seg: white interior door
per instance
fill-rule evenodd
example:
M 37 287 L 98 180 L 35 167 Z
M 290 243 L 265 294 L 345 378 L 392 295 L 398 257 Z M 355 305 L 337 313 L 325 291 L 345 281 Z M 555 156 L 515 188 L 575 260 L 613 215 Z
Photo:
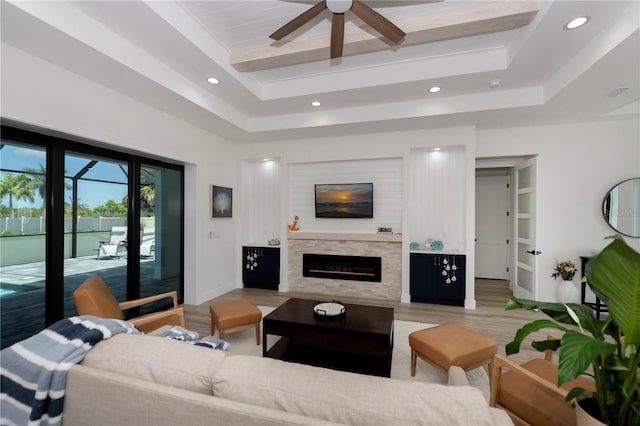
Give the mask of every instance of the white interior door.
M 539 253 L 536 244 L 536 214 L 537 198 L 536 183 L 537 179 L 536 166 L 536 157 L 515 165 L 515 233 L 516 237 L 515 252 L 516 267 L 515 269 L 513 291 L 515 297 L 537 300 L 537 261 Z
M 475 267 L 475 278 L 508 279 L 509 245 L 509 218 L 508 214 L 509 187 L 509 176 L 476 176 L 476 233 L 475 252 L 476 256 Z

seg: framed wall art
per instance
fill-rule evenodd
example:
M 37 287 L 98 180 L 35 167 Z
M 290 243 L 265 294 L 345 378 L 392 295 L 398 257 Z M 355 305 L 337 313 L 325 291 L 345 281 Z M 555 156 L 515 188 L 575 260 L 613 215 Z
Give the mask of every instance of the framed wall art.
M 232 188 L 211 185 L 210 196 L 210 201 L 211 219 L 224 218 L 232 218 Z

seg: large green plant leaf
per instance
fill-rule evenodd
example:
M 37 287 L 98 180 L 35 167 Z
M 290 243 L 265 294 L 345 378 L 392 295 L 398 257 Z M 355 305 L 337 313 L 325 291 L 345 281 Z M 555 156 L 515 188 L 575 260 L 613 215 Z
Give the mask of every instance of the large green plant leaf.
M 505 350 L 507 355 L 518 353 L 522 342 L 529 334 L 547 328 L 551 328 L 566 332 L 568 329 L 550 320 L 544 319 L 539 319 L 531 322 L 518 329 L 513 340 L 506 345 Z
M 577 325 L 568 313 L 566 307 L 569 306 L 577 315 L 583 328 L 596 336 L 601 334 L 600 328 L 594 318 L 592 310 L 587 306 L 580 304 L 570 303 L 566 304 L 549 302 L 542 302 L 531 300 L 512 297 L 508 302 L 504 310 L 509 310 L 522 308 L 530 310 L 539 309 L 554 320 L 564 324 Z
M 562 337 L 559 352 L 558 386 L 574 379 L 583 373 L 596 358 L 600 356 L 604 350 L 611 346 L 615 351 L 615 346 L 605 342 L 580 333 L 569 329 Z
M 586 268 L 586 275 L 589 283 L 604 295 L 611 319 L 615 322 L 624 334 L 625 346 L 632 344 L 640 345 L 640 254 L 627 245 L 622 238 L 617 237 L 596 257 L 589 261 Z

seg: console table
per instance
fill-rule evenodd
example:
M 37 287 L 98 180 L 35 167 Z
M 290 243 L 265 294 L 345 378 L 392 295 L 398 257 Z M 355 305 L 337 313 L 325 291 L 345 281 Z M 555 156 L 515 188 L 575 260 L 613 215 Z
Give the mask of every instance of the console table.
M 581 282 L 581 304 L 588 306 L 596 311 L 596 318 L 600 319 L 600 312 L 608 312 L 608 307 L 595 295 L 595 302 L 586 302 L 585 299 L 586 288 L 587 282 Z M 592 258 L 589 256 L 581 256 L 581 270 L 582 276 L 585 276 L 585 270 L 587 262 Z

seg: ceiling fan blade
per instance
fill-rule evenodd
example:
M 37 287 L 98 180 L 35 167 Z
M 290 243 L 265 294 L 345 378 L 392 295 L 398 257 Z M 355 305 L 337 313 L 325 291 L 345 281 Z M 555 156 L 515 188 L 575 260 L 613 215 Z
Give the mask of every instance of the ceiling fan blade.
M 331 37 L 330 55 L 331 59 L 341 57 L 343 52 L 344 32 L 344 19 L 345 21 L 344 13 L 339 14 L 334 12 L 332 16 Z
M 405 37 L 406 33 L 374 10 L 359 1 L 354 0 L 351 10 L 353 12 L 363 21 L 394 43 L 397 43 Z
M 273 33 L 269 37 L 275 40 L 280 40 L 311 20 L 327 8 L 326 1 L 323 0 L 315 5 L 311 8 L 296 17 Z

